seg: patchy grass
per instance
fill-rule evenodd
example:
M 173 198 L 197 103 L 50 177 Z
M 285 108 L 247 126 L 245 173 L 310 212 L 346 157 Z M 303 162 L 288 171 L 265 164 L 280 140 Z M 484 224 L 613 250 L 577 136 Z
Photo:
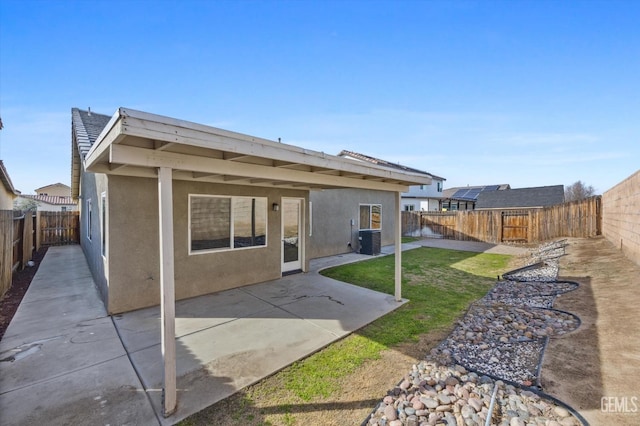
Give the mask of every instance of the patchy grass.
M 417 241 L 421 240 L 420 239 L 415 237 L 411 237 L 405 236 L 406 237 L 401 237 L 401 243 L 409 243 Z
M 379 361 L 383 355 L 388 358 L 389 349 L 405 348 L 411 345 L 418 347 L 418 340 L 447 331 L 472 302 L 483 296 L 494 283 L 496 276 L 506 271 L 509 266 L 510 256 L 474 253 L 432 248 L 418 248 L 403 253 L 403 297 L 409 299 L 408 303 L 344 339 L 337 342 L 249 388 L 186 419 L 182 425 L 226 424 L 233 425 L 247 424 L 256 425 L 338 424 L 332 421 L 340 410 L 343 422 L 349 413 L 361 421 L 373 407 L 367 398 L 381 398 L 387 389 L 373 389 L 374 396 L 358 394 L 357 401 L 345 403 L 359 387 L 365 387 L 373 376 L 388 374 L 389 366 Z M 388 256 L 323 270 L 325 276 L 389 294 L 394 293 L 394 256 Z M 372 372 L 370 367 L 362 378 L 358 373 L 369 365 L 374 365 Z M 400 371 L 406 371 L 410 366 L 401 366 Z

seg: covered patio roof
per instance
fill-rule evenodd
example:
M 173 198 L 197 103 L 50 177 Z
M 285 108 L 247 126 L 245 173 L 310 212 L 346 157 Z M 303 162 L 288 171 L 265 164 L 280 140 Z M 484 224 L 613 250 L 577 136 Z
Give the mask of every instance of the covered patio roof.
M 431 184 L 431 177 L 427 174 L 414 173 L 365 163 L 298 147 L 204 125 L 120 107 L 94 143 L 85 160 L 86 169 L 90 172 L 156 178 L 159 166 L 173 169 L 173 179 L 219 183 L 302 189 L 354 188 L 406 192 L 409 185 Z

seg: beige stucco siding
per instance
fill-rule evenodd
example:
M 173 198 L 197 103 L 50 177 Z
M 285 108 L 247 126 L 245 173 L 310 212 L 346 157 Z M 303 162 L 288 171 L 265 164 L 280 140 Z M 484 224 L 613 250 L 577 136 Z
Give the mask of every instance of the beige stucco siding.
M 382 204 L 382 222 L 381 239 L 382 245 L 389 245 L 394 243 L 395 201 L 393 192 L 383 191 L 352 189 L 332 189 L 321 191 L 312 191 L 309 198 L 312 203 L 312 223 L 313 227 L 309 252 L 309 259 L 327 256 L 359 250 L 359 209 L 361 204 Z M 347 244 L 351 242 L 351 249 Z
M 185 181 L 173 181 L 174 210 L 174 242 L 176 299 L 182 299 L 279 278 L 281 274 L 281 211 L 274 212 L 271 207 L 273 203 L 281 204 L 282 197 L 299 197 L 308 202 L 308 191 L 285 190 L 235 185 L 226 185 Z M 152 179 L 111 176 L 109 180 L 109 272 L 109 296 L 108 309 L 111 314 L 160 304 L 159 287 L 158 211 L 157 180 Z M 188 216 L 188 200 L 189 194 L 267 197 L 267 246 L 189 255 Z
M 13 210 L 13 203 L 16 196 L 14 193 L 6 190 L 5 186 L 0 183 L 0 210 Z

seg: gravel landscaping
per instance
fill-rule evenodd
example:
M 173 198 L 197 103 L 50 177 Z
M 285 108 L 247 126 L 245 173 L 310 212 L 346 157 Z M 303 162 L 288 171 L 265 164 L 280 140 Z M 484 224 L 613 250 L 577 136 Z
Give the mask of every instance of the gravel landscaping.
M 528 266 L 505 274 L 487 295 L 472 305 L 449 336 L 409 373 L 388 394 L 364 423 L 373 426 L 428 425 L 473 426 L 486 424 L 516 426 L 523 425 L 568 426 L 586 424 L 572 409 L 542 392 L 539 381 L 542 356 L 549 339 L 576 330 L 580 325 L 580 319 L 573 314 L 551 308 L 556 296 L 576 289 L 579 284 L 567 281 L 557 281 L 559 259 L 564 253 L 565 241 L 560 241 L 542 245 L 532 252 Z

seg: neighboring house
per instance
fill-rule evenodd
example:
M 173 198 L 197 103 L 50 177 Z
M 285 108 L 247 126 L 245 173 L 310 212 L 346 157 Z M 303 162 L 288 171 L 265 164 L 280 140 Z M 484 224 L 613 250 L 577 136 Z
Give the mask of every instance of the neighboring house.
M 518 209 L 541 208 L 564 203 L 564 185 L 550 186 L 510 189 L 502 191 L 482 192 L 478 197 L 476 207 L 477 210 L 501 209 Z
M 0 180 L 1 184 L 0 195 L 0 210 L 13 210 L 14 200 L 20 195 L 20 191 L 15 189 L 3 161 L 0 159 Z
M 66 197 L 70 197 L 71 193 L 71 188 L 67 185 L 60 183 L 57 183 L 44 186 L 35 190 L 36 194 L 42 196 L 51 196 Z
M 366 162 L 403 171 L 409 171 L 430 176 L 432 180 L 432 184 L 422 185 L 415 185 L 410 187 L 409 191 L 402 194 L 402 211 L 437 211 L 441 209 L 441 203 L 443 196 L 443 189 L 445 178 L 434 175 L 430 173 L 380 159 L 363 154 L 351 151 L 343 150 L 338 155 L 343 157 Z
M 506 190 L 511 188 L 509 184 L 502 184 L 500 185 L 470 186 L 449 188 L 443 191 L 443 197 L 441 205 L 441 210 L 446 211 L 471 210 L 475 210 L 477 200 L 480 193 Z
M 71 196 L 71 188 L 61 183 L 56 183 L 39 188 L 35 190 L 36 195 L 21 194 L 15 202 L 15 207 L 22 210 L 33 207 L 40 211 L 74 211 L 78 210 L 77 202 Z
M 112 117 L 74 108 L 72 112 L 72 196 L 80 200 L 81 245 L 109 313 L 113 314 L 159 304 L 162 295 L 182 299 L 279 278 L 288 273 L 307 270 L 311 258 L 345 251 L 354 227 L 381 231 L 385 236 L 393 235 L 396 246 L 396 299 L 400 298 L 400 195 L 412 185 L 427 185 L 432 182 L 429 176 L 408 170 L 404 171 L 348 159 L 194 123 L 123 108 L 119 109 Z M 352 190 L 353 197 L 335 205 L 314 196 Z M 336 231 L 337 223 L 343 219 L 344 233 Z
M 18 210 L 25 206 L 36 206 L 37 211 L 75 211 L 79 209 L 77 203 L 71 196 L 41 195 L 36 195 L 20 194 L 14 204 Z

